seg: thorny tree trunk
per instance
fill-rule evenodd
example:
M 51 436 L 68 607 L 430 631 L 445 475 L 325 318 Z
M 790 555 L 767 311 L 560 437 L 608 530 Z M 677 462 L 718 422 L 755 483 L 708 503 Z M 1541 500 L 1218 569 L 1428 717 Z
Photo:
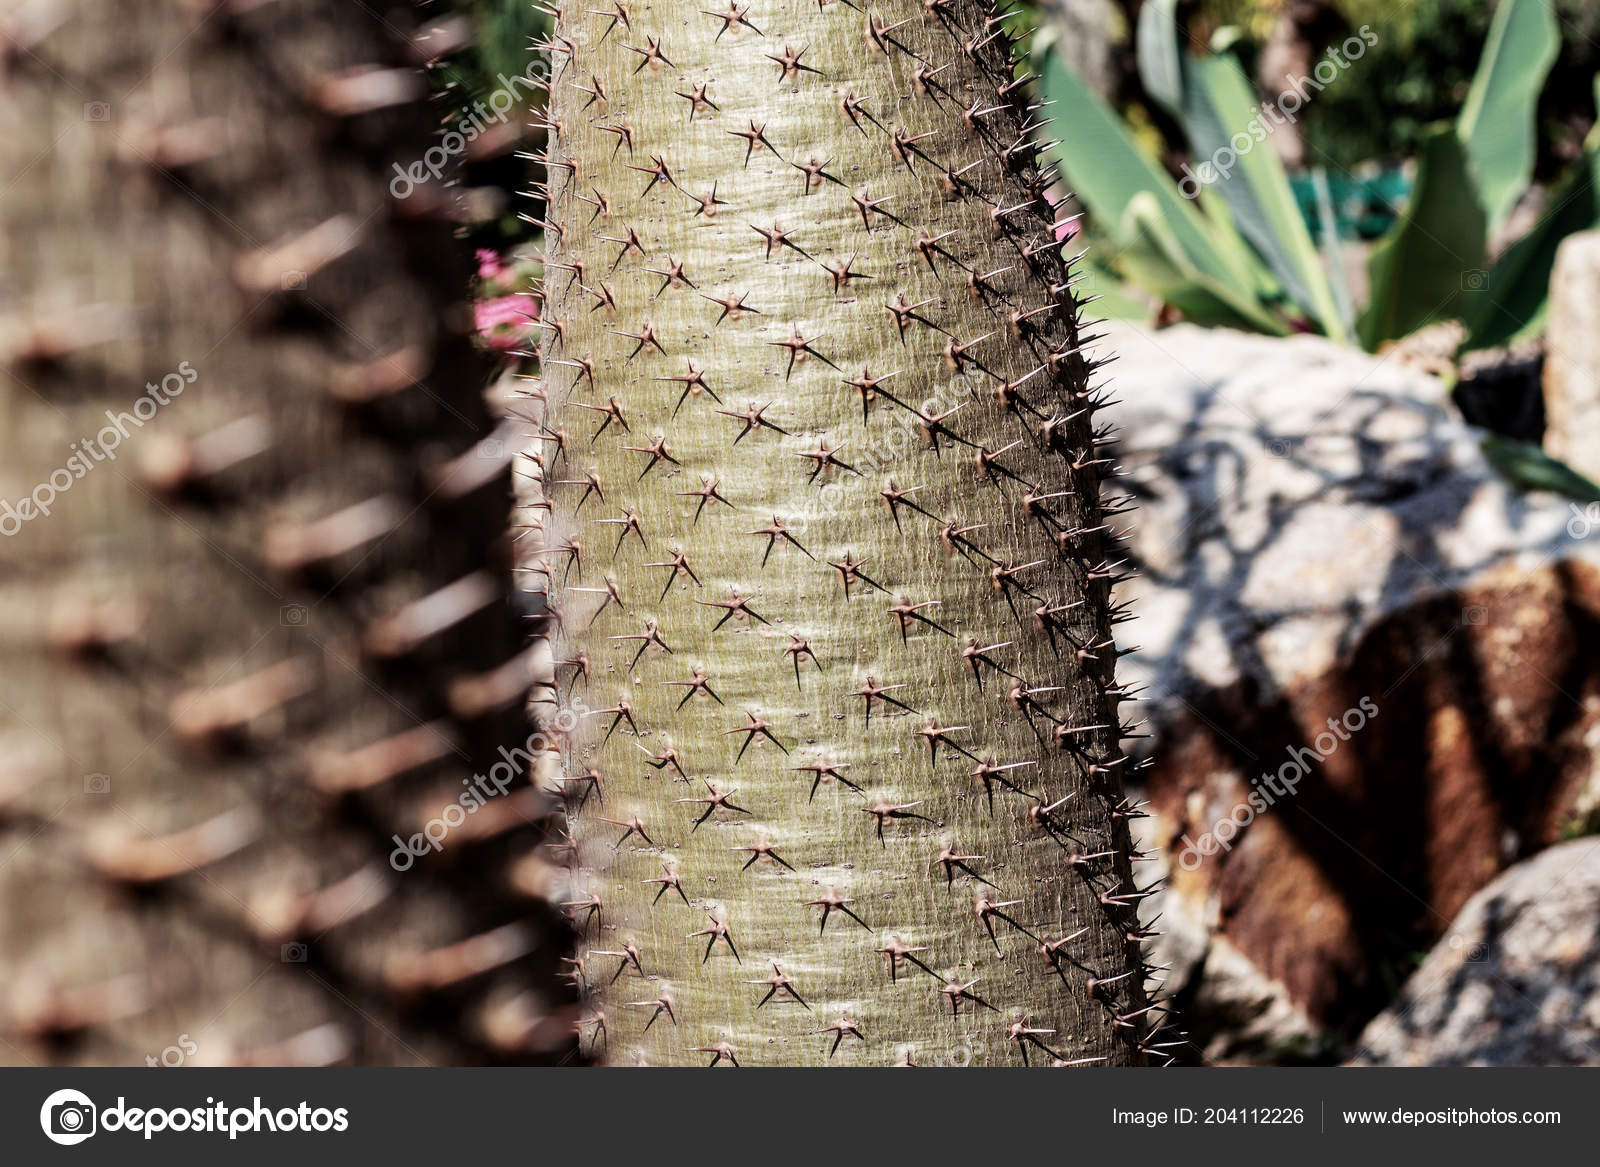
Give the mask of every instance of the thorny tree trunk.
M 1113 558 L 1084 340 L 1031 141 L 1044 122 L 986 5 L 970 0 L 880 0 L 872 5 L 753 0 L 710 16 L 697 4 L 562 4 L 554 31 L 544 358 L 552 417 L 541 455 L 554 507 L 543 552 L 565 633 L 556 650 L 560 699 L 587 702 L 565 768 L 584 886 L 571 907 L 586 935 L 579 978 L 594 992 L 579 1040 L 599 1057 L 652 1063 L 955 1064 L 1140 1062 L 1147 1015 L 1123 779 L 1108 590 Z
M 551 993 L 559 967 L 536 846 L 546 808 L 526 777 L 401 873 L 390 864 L 394 832 L 408 837 L 525 738 L 526 668 L 505 584 L 506 467 L 494 444 L 461 296 L 465 283 L 439 190 L 391 201 L 391 163 L 417 160 L 432 142 L 413 6 L 400 0 L 36 0 L 0 12 L 0 515 L 0 1060 L 13 1063 L 446 1063 L 551 1059 L 570 1047 L 573 1012 Z

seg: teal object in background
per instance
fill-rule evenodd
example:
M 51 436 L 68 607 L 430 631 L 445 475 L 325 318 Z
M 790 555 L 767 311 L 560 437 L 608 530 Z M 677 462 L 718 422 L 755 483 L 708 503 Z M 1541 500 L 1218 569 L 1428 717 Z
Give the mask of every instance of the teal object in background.
M 1385 167 L 1370 175 L 1356 176 L 1339 172 L 1327 172 L 1326 177 L 1339 238 L 1370 240 L 1385 234 L 1395 223 L 1410 197 L 1413 182 L 1400 167 Z M 1290 181 L 1297 205 L 1317 241 L 1322 242 L 1315 176 L 1308 173 L 1291 175 Z

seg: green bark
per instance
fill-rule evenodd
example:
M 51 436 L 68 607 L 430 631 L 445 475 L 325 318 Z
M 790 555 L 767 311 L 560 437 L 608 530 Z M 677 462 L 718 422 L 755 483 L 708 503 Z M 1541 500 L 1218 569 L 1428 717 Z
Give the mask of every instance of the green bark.
M 871 1064 L 1138 1063 L 1145 1011 L 1107 593 L 1114 568 L 1078 313 L 1030 141 L 1042 120 L 981 3 L 884 0 L 870 7 L 756 0 L 717 17 L 693 5 L 563 5 L 556 26 L 549 138 L 550 221 L 543 358 L 552 418 L 541 457 L 554 505 L 542 554 L 563 626 L 557 646 L 559 692 L 585 704 L 565 761 L 581 884 L 572 898 L 591 1010 L 580 1040 L 598 1057 L 650 1063 Z

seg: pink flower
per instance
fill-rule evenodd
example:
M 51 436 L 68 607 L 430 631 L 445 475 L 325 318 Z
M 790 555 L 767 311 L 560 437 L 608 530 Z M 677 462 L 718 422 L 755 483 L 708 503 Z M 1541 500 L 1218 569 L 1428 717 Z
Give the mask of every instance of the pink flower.
M 525 347 L 529 342 L 539 315 L 538 302 L 534 296 L 526 294 L 515 294 L 479 302 L 475 306 L 476 325 L 480 335 L 491 348 L 500 351 L 509 351 Z
M 1081 224 L 1067 213 L 1066 204 L 1069 192 L 1057 184 L 1047 190 L 1045 196 L 1055 212 L 1054 236 L 1057 242 L 1065 243 L 1078 234 Z
M 502 277 L 507 270 L 498 254 L 488 249 L 480 249 L 475 253 L 479 264 L 478 274 L 481 279 L 490 280 L 496 280 Z

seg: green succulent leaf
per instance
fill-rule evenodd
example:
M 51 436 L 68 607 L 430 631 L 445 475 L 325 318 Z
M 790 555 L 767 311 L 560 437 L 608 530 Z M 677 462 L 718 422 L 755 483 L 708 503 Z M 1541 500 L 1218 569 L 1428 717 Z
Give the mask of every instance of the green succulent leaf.
M 1369 264 L 1371 299 L 1358 324 L 1362 346 L 1375 351 L 1383 342 L 1406 336 L 1422 326 L 1459 315 L 1468 289 L 1481 285 L 1484 277 L 1487 219 L 1462 142 L 1451 126 L 1435 126 L 1424 136 L 1416 185 L 1409 205 L 1396 225 L 1374 248 Z
M 1177 0 L 1146 0 L 1139 12 L 1136 33 L 1136 52 L 1140 78 L 1146 92 L 1175 116 L 1180 116 L 1183 103 L 1182 51 L 1175 33 Z
M 1355 312 L 1341 253 L 1339 223 L 1334 207 L 1327 172 L 1319 166 L 1311 172 L 1311 177 L 1315 211 L 1318 221 L 1324 267 L 1341 319 L 1351 321 L 1355 320 Z
M 1154 315 L 1154 306 L 1149 296 L 1143 295 L 1137 286 L 1130 286 L 1114 270 L 1097 259 L 1095 244 L 1091 243 L 1089 251 L 1074 267 L 1083 275 L 1078 290 L 1087 312 L 1094 317 L 1143 322 L 1148 323 Z
M 1211 187 L 1227 201 L 1240 230 L 1284 287 L 1286 293 L 1334 339 L 1349 340 L 1348 322 L 1341 310 L 1308 229 L 1296 203 L 1284 168 L 1270 142 L 1271 122 L 1260 110 L 1247 77 L 1232 55 L 1213 55 L 1184 61 L 1183 120 L 1196 156 L 1217 159 L 1225 152 L 1234 155 L 1232 173 Z M 1250 146 L 1242 151 L 1234 149 L 1239 136 L 1248 138 Z
M 1541 89 L 1560 48 L 1560 32 L 1550 0 L 1501 0 L 1456 128 L 1473 166 L 1491 230 L 1502 224 L 1528 185 L 1534 167 L 1537 145 L 1536 107 Z
M 1549 491 L 1581 503 L 1600 502 L 1600 486 L 1566 464 L 1549 456 L 1536 444 L 1518 441 L 1491 434 L 1483 439 L 1481 446 L 1486 458 L 1506 478 L 1521 489 Z
M 1052 152 L 1075 193 L 1097 221 L 1112 232 L 1115 245 L 1124 249 L 1134 240 L 1126 231 L 1126 212 L 1136 195 L 1147 194 L 1186 263 L 1241 288 L 1257 285 L 1259 265 L 1246 250 L 1234 245 L 1182 195 L 1164 171 L 1136 147 L 1119 118 L 1098 95 L 1082 82 L 1058 55 L 1051 53 L 1045 58 L 1042 83 L 1046 96 L 1072 115 L 1057 117 L 1052 130 L 1062 139 Z
M 1534 228 L 1507 249 L 1489 272 L 1482 288 L 1468 294 L 1464 317 L 1468 332 L 1461 351 L 1498 347 L 1538 335 L 1543 331 L 1547 315 L 1550 282 L 1559 245 L 1571 234 L 1600 227 L 1600 128 L 1590 134 L 1580 158 L 1571 166 L 1551 194 L 1549 206 Z M 1596 78 L 1597 101 L 1600 101 L 1600 78 Z
M 1294 198 L 1288 177 L 1269 140 L 1275 124 L 1261 109 L 1251 85 L 1227 46 L 1237 39 L 1238 29 L 1221 29 L 1212 40 L 1212 51 L 1195 56 L 1185 51 L 1185 40 L 1177 18 L 1175 0 L 1151 0 L 1141 8 L 1137 32 L 1138 63 L 1144 88 L 1181 121 L 1196 160 L 1184 182 L 1208 183 L 1207 191 L 1226 203 L 1241 233 L 1290 298 L 1332 338 L 1349 340 L 1350 316 L 1342 310 Z M 1237 149 L 1239 137 L 1245 137 L 1244 150 Z M 1219 179 L 1215 177 L 1218 167 L 1226 167 Z
M 1275 335 L 1286 335 L 1291 331 L 1286 322 L 1271 313 L 1236 283 L 1216 277 L 1189 258 L 1153 192 L 1142 191 L 1131 198 L 1118 234 L 1129 240 L 1121 256 L 1123 266 L 1135 282 L 1181 310 L 1191 320 L 1202 324 L 1240 327 Z

